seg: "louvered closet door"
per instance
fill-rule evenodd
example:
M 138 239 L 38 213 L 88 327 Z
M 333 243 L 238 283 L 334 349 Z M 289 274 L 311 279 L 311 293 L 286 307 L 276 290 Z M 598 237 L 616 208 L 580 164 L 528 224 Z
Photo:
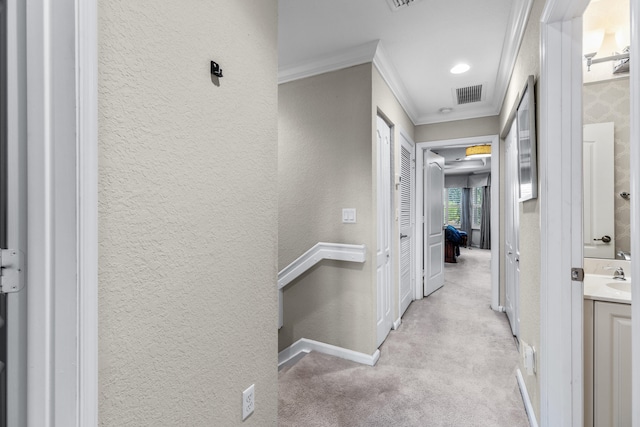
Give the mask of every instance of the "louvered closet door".
M 415 282 L 414 273 L 415 256 L 414 252 L 415 216 L 414 199 L 415 189 L 415 164 L 414 145 L 402 136 L 401 141 L 401 157 L 400 207 L 400 315 L 402 316 L 415 296 Z

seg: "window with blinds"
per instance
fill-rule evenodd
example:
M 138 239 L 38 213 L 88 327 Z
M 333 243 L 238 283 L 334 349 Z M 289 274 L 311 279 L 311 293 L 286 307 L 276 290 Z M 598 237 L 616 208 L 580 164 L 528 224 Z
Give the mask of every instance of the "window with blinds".
M 477 187 L 472 189 L 471 205 L 472 221 L 472 228 L 481 228 L 482 214 L 482 209 L 483 187 Z
M 462 188 L 448 188 L 445 192 L 445 214 L 444 216 L 447 224 L 459 227 L 461 218 L 461 210 Z

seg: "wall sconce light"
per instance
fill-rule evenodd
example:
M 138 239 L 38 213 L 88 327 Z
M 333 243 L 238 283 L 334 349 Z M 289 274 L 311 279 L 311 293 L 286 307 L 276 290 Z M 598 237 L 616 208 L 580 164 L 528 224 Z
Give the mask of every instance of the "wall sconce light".
M 616 31 L 615 36 L 617 47 L 623 53 L 616 53 L 610 56 L 598 58 L 596 57 L 605 37 L 605 29 L 600 29 L 587 32 L 583 35 L 583 50 L 587 65 L 587 71 L 590 71 L 591 65 L 611 61 L 620 61 L 614 65 L 614 74 L 628 71 L 629 67 L 629 48 L 630 38 L 627 32 L 623 29 Z

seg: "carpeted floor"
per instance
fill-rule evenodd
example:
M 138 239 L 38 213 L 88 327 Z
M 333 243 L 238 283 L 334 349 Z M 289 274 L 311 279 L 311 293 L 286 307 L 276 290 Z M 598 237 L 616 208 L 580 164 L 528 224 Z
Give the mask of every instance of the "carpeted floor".
M 294 365 L 279 371 L 279 426 L 402 426 L 501 426 L 516 427 L 529 425 L 515 376 L 518 353 L 505 315 L 490 310 L 490 251 L 463 248 L 457 264 L 445 264 L 445 286 L 427 298 L 412 303 L 405 314 L 399 329 L 391 332 L 381 347 L 381 356 L 375 368 L 314 352 L 303 357 Z

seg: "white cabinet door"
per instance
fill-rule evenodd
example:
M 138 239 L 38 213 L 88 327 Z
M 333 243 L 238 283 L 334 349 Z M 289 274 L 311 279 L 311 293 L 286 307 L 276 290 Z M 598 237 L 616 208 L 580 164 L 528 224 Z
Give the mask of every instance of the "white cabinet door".
M 584 406 L 583 423 L 584 427 L 593 427 L 594 423 L 593 417 L 594 411 L 593 403 L 594 395 L 593 384 L 594 364 L 593 360 L 594 354 L 594 301 L 590 299 L 584 299 L 583 304 L 583 345 L 584 389 Z
M 594 352 L 594 427 L 618 427 L 631 426 L 632 401 L 631 394 L 631 305 L 596 301 L 595 305 Z

